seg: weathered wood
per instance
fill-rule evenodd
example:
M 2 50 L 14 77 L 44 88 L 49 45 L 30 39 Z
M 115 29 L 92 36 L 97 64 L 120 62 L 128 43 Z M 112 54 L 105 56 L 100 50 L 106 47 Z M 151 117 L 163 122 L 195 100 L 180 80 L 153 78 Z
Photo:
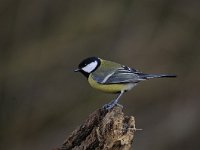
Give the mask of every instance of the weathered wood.
M 135 129 L 135 121 L 133 116 L 125 116 L 122 110 L 122 107 L 118 106 L 115 106 L 114 108 L 108 111 L 103 109 L 101 109 L 97 110 L 90 115 L 82 125 L 72 132 L 70 136 L 66 139 L 61 148 L 57 148 L 57 150 L 105 150 L 129 150 L 131 147 L 133 141 Z

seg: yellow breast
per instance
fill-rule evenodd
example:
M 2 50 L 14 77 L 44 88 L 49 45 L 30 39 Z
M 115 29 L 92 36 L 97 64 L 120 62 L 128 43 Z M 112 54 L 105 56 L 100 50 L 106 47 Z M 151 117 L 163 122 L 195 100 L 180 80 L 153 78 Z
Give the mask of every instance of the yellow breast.
M 94 79 L 93 81 L 91 74 L 88 78 L 88 81 L 90 85 L 94 88 L 104 92 L 112 93 L 116 93 L 122 91 L 127 91 L 133 88 L 135 84 L 131 83 L 125 84 L 103 84 L 97 83 Z

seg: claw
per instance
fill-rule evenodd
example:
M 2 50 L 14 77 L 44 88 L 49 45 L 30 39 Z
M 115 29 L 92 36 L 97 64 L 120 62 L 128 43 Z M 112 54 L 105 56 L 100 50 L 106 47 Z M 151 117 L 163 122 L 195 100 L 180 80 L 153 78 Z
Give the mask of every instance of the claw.
M 115 105 L 107 104 L 106 103 L 103 107 L 103 109 L 109 110 L 113 108 Z
M 113 108 L 114 106 L 118 104 L 116 100 L 114 100 L 109 103 L 104 105 L 103 107 L 104 109 L 109 110 Z
M 118 103 L 117 102 L 116 106 L 121 107 L 123 110 L 123 105 L 122 105 Z

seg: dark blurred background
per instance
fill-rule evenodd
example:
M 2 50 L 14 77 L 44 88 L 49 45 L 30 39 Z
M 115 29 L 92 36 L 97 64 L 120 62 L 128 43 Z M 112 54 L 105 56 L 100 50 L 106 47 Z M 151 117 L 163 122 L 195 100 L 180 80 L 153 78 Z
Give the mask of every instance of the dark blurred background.
M 80 74 L 75 74 L 73 71 L 82 59 L 89 56 L 98 56 L 102 58 L 112 60 L 135 68 L 147 73 L 174 73 L 179 76 L 175 79 L 157 79 L 144 82 L 123 96 L 120 102 L 124 107 L 124 112 L 128 115 L 135 115 L 137 128 L 141 128 L 144 130 L 136 132 L 133 148 L 137 150 L 199 150 L 200 120 L 198 116 L 200 112 L 200 78 L 200 1 L 196 0 L 114 0 L 90 0 L 86 1 L 76 0 L 0 0 L 0 64 L 1 68 L 0 75 L 0 149 L 13 150 L 38 150 L 51 149 L 60 146 L 68 135 L 94 111 L 113 99 L 115 95 L 102 93 L 91 88 L 84 77 Z

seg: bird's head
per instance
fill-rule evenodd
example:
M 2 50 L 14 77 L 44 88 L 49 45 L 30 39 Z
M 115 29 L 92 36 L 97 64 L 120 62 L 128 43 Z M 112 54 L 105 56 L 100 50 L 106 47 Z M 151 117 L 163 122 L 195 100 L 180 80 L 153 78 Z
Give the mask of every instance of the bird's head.
M 81 61 L 82 62 L 78 65 L 78 69 L 74 70 L 76 72 L 81 72 L 84 76 L 88 77 L 90 73 L 94 72 L 100 65 L 101 62 L 99 58 L 97 57 L 90 57 L 88 58 L 87 58 Z

